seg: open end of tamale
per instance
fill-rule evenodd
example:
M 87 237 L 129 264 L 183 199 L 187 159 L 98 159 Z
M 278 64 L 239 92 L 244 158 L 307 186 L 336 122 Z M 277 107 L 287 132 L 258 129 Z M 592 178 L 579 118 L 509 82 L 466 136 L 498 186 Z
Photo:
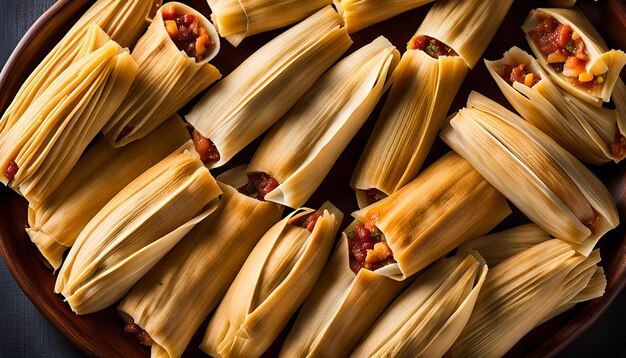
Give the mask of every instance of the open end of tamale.
M 376 225 L 376 220 L 379 216 L 375 213 L 368 213 L 366 222 L 362 223 L 357 220 L 347 228 L 344 234 L 348 243 L 350 268 L 356 275 L 362 269 L 374 271 L 391 264 L 396 263 L 391 249 L 387 243 L 384 234 Z

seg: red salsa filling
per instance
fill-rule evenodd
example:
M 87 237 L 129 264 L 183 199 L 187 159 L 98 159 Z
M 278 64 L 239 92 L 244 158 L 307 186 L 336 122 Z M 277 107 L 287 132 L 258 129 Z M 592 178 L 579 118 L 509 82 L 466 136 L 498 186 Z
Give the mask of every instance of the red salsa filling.
M 514 67 L 507 64 L 502 66 L 500 72 L 500 76 L 508 83 L 512 86 L 514 82 L 518 82 L 523 84 L 529 87 L 532 87 L 538 83 L 541 79 L 540 75 L 532 73 L 526 64 L 520 64 Z
M 385 266 L 396 262 L 393 257 L 393 253 L 387 243 L 382 233 L 375 225 L 377 215 L 368 215 L 368 221 L 364 224 L 358 223 L 352 230 L 347 233 L 348 243 L 350 254 L 350 267 L 354 273 L 358 273 L 360 269 L 364 268 L 373 271 Z
M 613 141 L 610 145 L 610 148 L 612 153 L 615 158 L 619 160 L 623 159 L 626 155 L 626 137 L 620 133 L 619 129 L 617 127 L 615 136 Z
M 592 90 L 595 86 L 601 86 L 604 81 L 604 76 L 596 76 L 586 71 L 586 65 L 590 59 L 583 40 L 570 26 L 561 24 L 554 17 L 547 17 L 540 22 L 528 34 L 531 39 L 545 58 L 547 63 L 551 66 L 558 72 L 562 73 L 572 83 L 588 90 Z
M 131 317 L 124 328 L 124 331 L 137 337 L 141 344 L 145 346 L 151 346 L 154 342 L 153 340 L 146 331 L 136 324 Z
M 19 168 L 17 164 L 14 160 L 10 160 L 5 170 L 4 174 L 7 180 L 10 181 L 14 178 L 17 173 L 19 169 Z
M 165 27 L 170 37 L 180 51 L 184 51 L 189 57 L 194 58 L 198 61 L 204 60 L 211 52 L 216 45 L 210 38 L 205 28 L 194 14 L 184 14 L 178 10 L 174 4 L 168 4 L 163 7 L 161 11 Z
M 459 56 L 452 48 L 448 46 L 444 43 L 436 39 L 427 36 L 419 35 L 415 35 L 411 40 L 408 45 L 409 50 L 421 50 L 425 52 L 429 55 L 434 58 L 438 58 L 440 56 Z
M 239 188 L 238 187 L 238 192 L 256 199 L 261 201 L 265 201 L 265 196 L 279 186 L 279 183 L 273 178 L 269 175 L 265 173 L 254 173 L 248 175 L 249 182 L 245 185 Z
M 320 213 L 316 211 L 300 217 L 294 222 L 294 225 L 299 226 L 306 229 L 311 233 L 314 229 L 316 224 L 321 215 Z
M 193 142 L 196 150 L 200 156 L 202 162 L 206 164 L 218 162 L 220 159 L 220 154 L 215 145 L 211 140 L 201 135 L 198 131 L 194 129 L 192 135 Z

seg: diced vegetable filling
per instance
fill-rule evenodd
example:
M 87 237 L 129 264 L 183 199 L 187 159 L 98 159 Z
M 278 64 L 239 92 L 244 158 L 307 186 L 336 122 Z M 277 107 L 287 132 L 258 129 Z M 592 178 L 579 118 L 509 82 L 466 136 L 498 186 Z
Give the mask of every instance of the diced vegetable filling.
M 359 223 L 352 230 L 347 233 L 350 256 L 350 267 L 356 274 L 363 268 L 373 271 L 385 266 L 396 262 L 393 257 L 393 253 L 391 249 L 388 245 L 382 232 L 376 227 L 375 222 L 378 215 L 368 215 L 366 224 Z
M 300 217 L 294 222 L 294 225 L 299 226 L 306 229 L 310 232 L 314 232 L 313 231 L 318 220 L 321 216 L 321 214 L 317 211 L 316 211 Z
M 420 35 L 416 35 L 410 40 L 408 47 L 411 50 L 421 50 L 425 52 L 432 57 L 437 58 L 441 56 L 458 56 L 458 54 L 451 48 L 444 43 L 436 39 L 426 36 Z
M 215 145 L 211 140 L 201 135 L 198 131 L 194 129 L 192 135 L 193 142 L 196 150 L 200 156 L 203 163 L 207 164 L 212 163 L 218 162 L 220 159 L 220 154 Z
M 612 153 L 615 158 L 619 160 L 623 159 L 626 155 L 626 137 L 620 133 L 619 129 L 617 127 L 616 129 L 616 133 L 613 141 L 610 145 L 610 148 Z
M 17 173 L 19 169 L 18 165 L 17 164 L 14 160 L 10 160 L 5 170 L 4 174 L 7 180 L 10 181 L 14 178 Z
M 132 318 L 130 318 L 127 323 L 128 324 L 124 327 L 124 331 L 135 336 L 143 346 L 152 346 L 154 343 L 153 339 L 149 335 L 146 331 L 136 324 Z
M 245 185 L 239 188 L 238 187 L 238 191 L 243 194 L 251 197 L 261 201 L 265 201 L 265 196 L 279 186 L 279 183 L 273 178 L 269 175 L 265 173 L 254 173 L 248 175 L 249 182 Z
M 195 58 L 197 62 L 204 60 L 211 52 L 216 45 L 210 38 L 205 28 L 194 14 L 184 14 L 173 4 L 168 4 L 163 7 L 161 11 L 165 27 L 170 37 L 180 51 L 184 51 L 190 58 Z
M 508 83 L 512 86 L 514 82 L 518 82 L 523 84 L 529 87 L 532 87 L 538 83 L 541 79 L 540 75 L 532 73 L 526 64 L 520 64 L 514 67 L 510 65 L 506 64 L 501 67 L 500 72 L 500 76 Z

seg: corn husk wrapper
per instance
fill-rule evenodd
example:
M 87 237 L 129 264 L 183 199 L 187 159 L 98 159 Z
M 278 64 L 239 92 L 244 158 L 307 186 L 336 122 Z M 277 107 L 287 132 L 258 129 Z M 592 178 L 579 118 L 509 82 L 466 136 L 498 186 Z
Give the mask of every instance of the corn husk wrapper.
M 329 6 L 319 11 L 274 39 L 253 54 L 228 76 L 218 83 L 194 106 L 186 117 L 189 123 L 205 137 L 210 139 L 215 145 L 220 154 L 220 160 L 211 166 L 216 167 L 223 165 L 248 144 L 270 127 L 294 105 L 298 99 L 308 91 L 319 77 L 346 51 L 352 42 L 346 30 L 342 25 L 342 18 Z
M 552 238 L 547 232 L 535 224 L 526 224 L 485 236 L 465 243 L 458 248 L 458 252 L 463 253 L 475 251 L 481 255 L 487 263 L 490 268 L 521 252 L 537 245 Z
M 615 85 L 612 97 L 615 106 L 618 113 L 618 118 L 617 122 L 618 130 L 621 134 L 626 132 L 626 85 L 622 79 L 618 78 Z
M 128 185 L 118 194 L 94 217 L 80 234 L 60 270 L 55 287 L 55 292 L 63 294 L 74 312 L 81 314 L 91 313 L 103 309 L 117 301 L 198 223 L 214 211 L 218 205 L 218 198 L 222 193 L 216 182 L 200 160 L 198 155 L 192 153 L 194 143 L 190 141 L 181 148 L 151 168 Z
M 376 189 L 388 196 L 413 180 L 417 175 L 436 137 L 444 122 L 445 117 L 456 94 L 468 71 L 464 61 L 459 57 L 442 56 L 435 60 L 423 51 L 408 50 L 403 56 L 393 75 L 393 86 L 351 180 L 351 186 L 357 191 L 357 200 L 360 208 L 369 205 L 366 193 L 368 189 Z
M 176 2 L 172 3 L 177 9 L 186 14 L 194 14 L 204 27 L 215 46 L 203 61 L 198 62 L 179 49 L 171 39 L 165 28 L 161 10 L 159 10 L 147 32 L 138 42 L 132 53 L 133 57 L 138 65 L 137 76 L 124 100 L 103 131 L 105 135 L 112 145 L 118 147 L 144 137 L 198 94 L 221 77 L 220 71 L 208 62 L 216 56 L 220 49 L 219 37 L 213 25 L 201 13 L 186 5 Z
M 623 158 L 615 156 L 611 149 L 611 145 L 615 139 L 616 133 L 620 133 L 618 126 L 618 112 L 602 107 L 596 107 L 564 92 L 554 85 L 549 75 L 544 71 L 536 60 L 518 47 L 514 47 L 505 53 L 503 59 L 496 61 L 485 61 L 487 68 L 504 94 L 511 104 L 522 117 L 555 140 L 560 145 L 579 159 L 592 164 L 602 164 L 611 160 L 617 162 Z M 532 88 L 515 81 L 512 87 L 499 74 L 500 68 L 506 64 L 516 66 L 523 63 L 535 74 L 540 76 L 541 80 Z
M 296 208 L 304 204 L 319 186 L 341 153 L 366 120 L 384 92 L 387 80 L 399 60 L 398 50 L 384 37 L 380 37 L 371 43 L 352 54 L 330 69 L 269 133 L 257 150 L 248 168 L 249 172 L 266 172 L 281 184 L 265 196 L 265 200 Z
M 355 218 L 363 223 L 367 223 L 369 217 L 377 217 L 375 224 L 383 234 L 397 262 L 379 269 L 382 274 L 397 280 L 403 280 L 416 273 L 465 242 L 486 234 L 511 213 L 505 198 L 476 171 L 472 168 L 471 164 L 456 154 L 450 152 L 426 170 L 412 182 L 391 196 L 354 213 Z
M 37 247 L 48 264 L 56 270 L 61 266 L 64 252 L 73 245 L 80 233 L 93 217 L 118 193 L 133 180 L 180 147 L 189 139 L 188 131 L 179 116 L 175 115 L 163 123 L 154 131 L 143 139 L 123 148 L 113 149 L 103 137 L 99 137 L 87 150 L 67 177 L 54 193 L 38 204 L 29 206 L 29 226 L 26 230 L 31 240 Z
M 345 20 L 349 33 L 354 33 L 373 25 L 391 18 L 395 16 L 427 4 L 435 0 L 388 0 L 384 1 L 376 0 L 334 0 L 335 4 L 342 14 Z
M 375 271 L 361 269 L 356 276 L 349 266 L 349 251 L 346 233 L 359 223 L 355 220 L 344 232 L 340 241 L 313 290 L 306 300 L 280 352 L 280 357 L 347 357 L 386 307 L 411 281 L 395 281 Z
M 525 335 L 554 311 L 570 300 L 586 287 L 597 270 L 597 263 L 601 260 L 597 250 L 587 258 L 578 254 L 565 242 L 556 239 L 547 241 L 512 257 L 489 270 L 486 280 L 482 288 L 471 316 L 465 328 L 448 353 L 452 357 L 501 357 Z
M 132 46 L 148 25 L 149 17 L 160 4 L 161 0 L 139 0 L 135 1 L 113 0 L 97 0 L 76 23 L 30 75 L 24 83 L 0 120 L 0 136 L 4 135 L 18 120 L 32 103 L 43 94 L 52 83 L 73 63 L 85 56 L 85 52 L 82 49 L 85 37 L 89 37 L 89 28 L 93 22 L 101 28 L 115 41 L 123 47 Z
M 280 220 L 283 208 L 273 203 L 259 201 L 238 193 L 236 188 L 246 184 L 247 180 L 243 167 L 238 167 L 217 177 L 218 183 L 223 193 L 220 205 L 216 212 L 193 229 L 172 252 L 139 282 L 119 305 L 118 309 L 124 318 L 132 317 L 135 323 L 144 329 L 154 341 L 151 351 L 152 357 L 180 357 L 189 343 L 194 334 L 208 315 L 217 305 L 261 237 L 276 223 Z
M 550 75 L 556 84 L 571 94 L 586 102 L 599 107 L 604 102 L 610 101 L 612 92 L 620 73 L 626 62 L 626 53 L 620 50 L 610 50 L 599 33 L 583 13 L 579 9 L 540 8 L 531 11 L 522 28 L 527 35 L 526 38 L 538 61 Z M 580 35 L 586 47 L 586 51 L 590 58 L 586 66 L 587 71 L 595 75 L 604 75 L 604 85 L 590 90 L 583 89 L 573 84 L 563 75 L 550 66 L 545 58 L 528 34 L 539 22 L 549 16 L 554 17 L 559 23 L 570 25 L 573 31 Z
M 343 215 L 337 208 L 327 202 L 319 210 L 322 216 L 318 219 L 311 233 L 304 228 L 291 224 L 297 219 L 315 210 L 306 208 L 300 211 L 296 211 L 278 223 L 264 235 L 251 254 L 229 289 L 210 322 L 201 345 L 202 350 L 213 357 L 260 357 L 273 342 L 312 289 L 322 271 L 332 249 Z
M 332 4 L 332 0 L 309 0 L 305 1 L 297 0 L 207 0 L 212 12 L 211 19 L 215 24 L 221 36 L 236 47 L 247 37 L 293 24 L 303 19 L 327 5 Z
M 519 117 L 493 101 L 473 91 L 469 98 L 467 108 L 461 110 L 442 133 L 443 140 L 465 158 L 493 185 L 534 222 L 552 235 L 571 244 L 579 252 L 587 256 L 602 235 L 619 224 L 619 220 L 615 202 L 608 190 L 586 167 L 546 135 Z
M 487 266 L 478 253 L 473 253 L 442 259 L 427 271 L 419 276 L 414 283 L 395 300 L 369 330 L 367 334 L 352 354 L 351 357 L 443 357 L 460 334 L 469 319 L 478 295 L 487 275 Z
M 114 42 L 96 25 L 92 25 L 84 42 L 82 50 L 89 54 L 67 68 L 28 109 L 0 139 L 0 168 L 6 169 L 12 159 L 20 169 L 9 184 L 13 188 L 30 202 L 35 204 L 42 200 L 59 186 L 74 166 L 87 146 L 107 122 L 127 92 L 138 68 L 129 53 Z M 6 185 L 9 180 L 1 174 L 0 181 Z
M 601 266 L 597 266 L 595 271 L 585 287 L 584 285 L 587 277 L 582 275 L 569 286 L 571 290 L 578 293 L 570 299 L 562 301 L 562 305 L 554 309 L 542 322 L 543 323 L 561 314 L 574 307 L 576 304 L 592 300 L 603 296 L 605 292 L 607 284 L 607 279 L 605 275 L 604 270 Z M 582 285 L 584 287 L 581 291 L 577 291 Z M 585 275 L 589 275 L 589 271 L 587 271 Z
M 417 31 L 415 35 L 424 35 L 437 39 L 452 48 L 466 63 L 470 69 L 474 67 L 493 38 L 514 0 L 440 0 L 435 2 Z

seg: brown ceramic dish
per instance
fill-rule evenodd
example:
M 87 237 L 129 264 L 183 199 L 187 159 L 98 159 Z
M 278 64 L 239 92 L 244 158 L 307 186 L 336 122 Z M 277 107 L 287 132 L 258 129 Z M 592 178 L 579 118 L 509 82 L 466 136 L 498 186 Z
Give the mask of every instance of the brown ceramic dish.
M 40 260 L 35 246 L 31 244 L 24 230 L 27 220 L 27 203 L 5 187 L 0 187 L 0 248 L 5 261 L 16 280 L 26 294 L 49 321 L 81 351 L 90 356 L 148 357 L 149 351 L 122 330 L 123 324 L 113 308 L 88 316 L 75 316 L 59 295 L 53 294 L 54 278 L 51 271 Z M 594 323 L 626 285 L 626 239 L 623 224 L 602 239 L 600 246 L 608 283 L 606 294 L 601 298 L 578 306 L 536 329 L 528 335 L 510 352 L 509 356 L 549 357 L 555 355 L 571 343 Z M 32 27 L 22 40 L 0 74 L 0 113 L 4 111 L 22 83 L 30 72 L 92 2 L 88 0 L 59 0 Z M 347 184 L 353 169 L 371 131 L 380 106 L 342 155 L 321 187 L 310 201 L 314 208 L 330 197 L 346 214 L 356 209 L 354 194 Z M 612 48 L 626 49 L 626 4 L 621 0 L 607 0 L 600 2 L 579 0 L 581 8 L 598 28 Z M 355 34 L 353 50 L 369 42 L 379 35 L 386 35 L 402 52 L 430 6 L 426 6 Z M 491 59 L 499 58 L 504 51 L 515 45 L 527 48 L 520 26 L 531 8 L 546 5 L 541 1 L 516 1 L 484 57 Z M 225 76 L 254 51 L 274 36 L 275 32 L 248 38 L 236 49 L 224 42 L 220 54 L 213 62 Z M 462 107 L 470 90 L 475 89 L 505 104 L 505 100 L 481 63 L 471 72 L 454 102 L 452 110 Z M 610 188 L 617 201 L 622 221 L 626 220 L 626 161 L 619 165 L 608 165 L 592 169 Z M 258 140 L 232 160 L 228 167 L 247 162 L 251 157 Z M 441 141 L 437 141 L 429 157 L 428 164 L 448 150 Z M 502 228 L 528 221 L 521 214 L 516 213 L 502 224 Z M 209 10 L 205 0 L 184 0 L 208 16 Z M 188 356 L 198 356 L 202 353 L 197 348 L 199 338 L 198 334 L 187 350 Z M 266 355 L 275 356 L 280 344 L 280 337 Z M 200 334 L 204 332 L 204 325 L 200 330 Z

